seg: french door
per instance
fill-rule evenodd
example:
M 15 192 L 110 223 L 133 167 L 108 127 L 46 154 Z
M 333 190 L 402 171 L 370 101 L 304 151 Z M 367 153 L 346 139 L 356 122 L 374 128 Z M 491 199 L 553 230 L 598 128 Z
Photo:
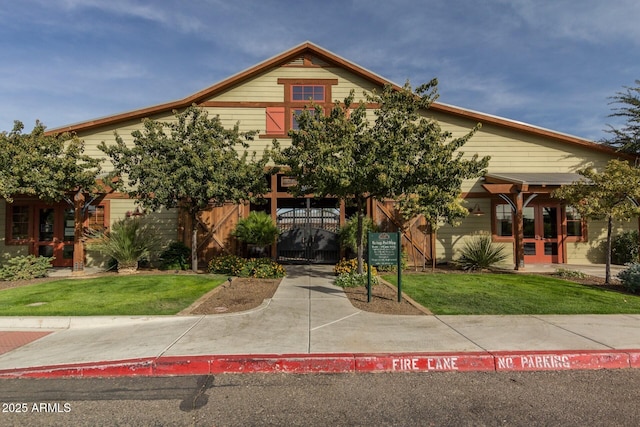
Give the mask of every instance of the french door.
M 527 206 L 523 208 L 524 259 L 525 263 L 562 263 L 562 240 L 560 208 L 559 204 L 547 203 L 540 202 L 540 203 Z
M 55 257 L 52 264 L 58 267 L 71 267 L 73 263 L 74 233 L 74 210 L 63 203 L 55 205 L 41 205 L 35 206 L 34 236 L 33 253 L 38 256 Z

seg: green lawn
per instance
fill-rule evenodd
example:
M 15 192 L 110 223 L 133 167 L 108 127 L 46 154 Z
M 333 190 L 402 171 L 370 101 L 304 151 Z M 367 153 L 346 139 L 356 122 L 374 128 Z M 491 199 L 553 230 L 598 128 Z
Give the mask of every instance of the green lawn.
M 402 274 L 402 291 L 435 314 L 476 315 L 553 314 L 619 314 L 640 313 L 640 296 L 626 294 L 582 285 L 564 280 L 536 275 L 475 273 L 462 274 L 427 273 L 423 274 Z M 381 276 L 386 280 L 397 286 L 396 274 Z
M 0 291 L 0 316 L 72 316 L 101 315 L 168 315 L 175 314 L 187 307 L 201 296 L 225 281 L 228 276 L 216 275 L 167 275 L 143 275 L 109 276 L 86 279 L 65 279 Z M 45 303 L 36 307 L 29 304 Z

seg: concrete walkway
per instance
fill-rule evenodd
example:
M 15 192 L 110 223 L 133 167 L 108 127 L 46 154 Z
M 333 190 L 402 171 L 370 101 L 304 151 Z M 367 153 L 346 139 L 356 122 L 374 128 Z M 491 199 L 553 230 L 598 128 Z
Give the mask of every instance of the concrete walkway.
M 0 353 L 0 377 L 36 376 L 160 374 L 271 371 L 308 372 L 421 370 L 572 369 L 640 367 L 640 315 L 454 316 L 392 316 L 363 312 L 353 307 L 342 290 L 334 285 L 330 266 L 295 266 L 287 268 L 288 273 L 272 299 L 266 301 L 258 308 L 247 312 L 205 316 L 104 317 L 56 317 L 34 318 L 0 317 L 0 334 L 11 334 L 19 344 Z

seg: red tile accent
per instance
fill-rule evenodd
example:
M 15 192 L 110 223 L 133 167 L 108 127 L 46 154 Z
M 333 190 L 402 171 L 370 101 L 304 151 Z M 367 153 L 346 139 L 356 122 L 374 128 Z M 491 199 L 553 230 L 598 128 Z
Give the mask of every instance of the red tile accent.
M 51 331 L 0 331 L 0 354 L 3 354 L 25 345 L 43 337 L 51 333 Z

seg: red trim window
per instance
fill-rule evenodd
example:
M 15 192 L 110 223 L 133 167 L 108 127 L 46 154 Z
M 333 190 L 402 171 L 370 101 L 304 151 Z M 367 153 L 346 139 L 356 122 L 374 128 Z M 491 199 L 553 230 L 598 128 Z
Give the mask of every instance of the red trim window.
M 65 203 L 60 203 L 53 205 L 44 205 L 34 202 L 25 204 L 7 204 L 6 237 L 7 244 L 22 245 L 32 242 L 38 238 L 38 226 L 43 218 L 38 216 L 45 206 L 55 222 L 62 225 L 51 231 L 51 236 L 66 242 L 72 242 L 74 238 L 74 210 Z M 108 201 L 104 201 L 100 204 L 88 206 L 84 223 L 85 230 L 104 231 L 109 224 Z
M 565 206 L 566 230 L 566 235 L 569 240 L 579 241 L 586 240 L 586 232 L 585 221 L 577 210 L 572 206 Z
M 23 241 L 27 241 L 29 238 L 30 222 L 30 214 L 31 210 L 29 205 L 9 205 L 9 211 L 7 229 L 7 240 L 16 243 Z
M 291 90 L 291 101 L 296 102 L 309 102 L 309 101 L 318 103 L 325 101 L 325 87 L 320 85 L 292 85 Z
M 299 130 L 299 126 L 298 123 L 297 118 L 303 111 L 303 109 L 299 108 L 297 109 L 292 109 L 291 128 L 294 130 Z M 310 109 L 308 110 L 312 117 L 315 117 L 318 112 L 316 109 Z
M 502 238 L 506 237 L 511 238 L 513 235 L 513 229 L 514 217 L 512 209 L 510 205 L 506 204 L 495 204 L 494 207 L 493 218 L 494 216 L 494 235 L 499 238 L 502 237 Z
M 101 232 L 105 231 L 107 227 L 106 216 L 106 211 L 105 206 L 101 204 L 102 205 L 90 205 L 87 211 L 85 223 L 86 231 L 95 232 Z
M 284 86 L 284 97 L 282 103 L 278 105 L 265 106 L 266 117 L 266 121 L 265 125 L 266 133 L 263 137 L 270 137 L 279 136 L 286 137 L 289 130 L 293 130 L 298 129 L 295 117 L 306 107 L 308 107 L 312 104 L 318 104 L 322 110 L 328 111 L 331 107 L 330 103 L 332 86 L 338 84 L 338 79 L 294 79 L 280 78 L 277 83 Z

